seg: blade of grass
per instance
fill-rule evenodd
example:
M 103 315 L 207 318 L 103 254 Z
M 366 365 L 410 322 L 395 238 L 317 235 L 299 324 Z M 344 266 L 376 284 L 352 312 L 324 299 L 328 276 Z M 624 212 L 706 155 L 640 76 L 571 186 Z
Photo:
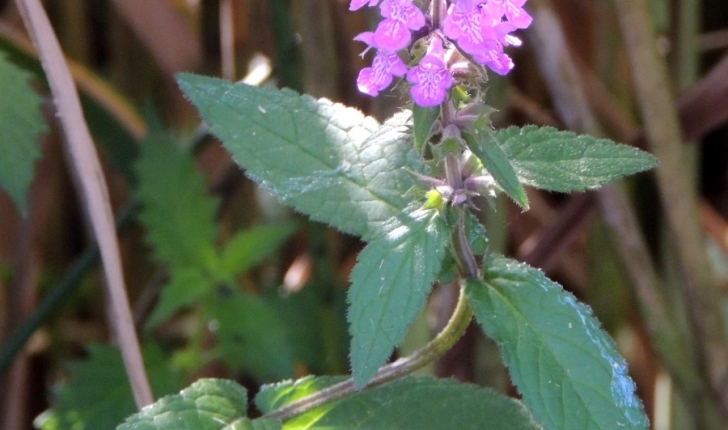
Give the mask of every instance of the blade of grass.
M 79 193 L 85 204 L 85 210 L 95 237 L 98 243 L 103 264 L 106 284 L 111 307 L 113 328 L 121 350 L 123 359 L 137 406 L 140 408 L 154 401 L 144 367 L 125 288 L 117 238 L 105 180 L 98 156 L 83 116 L 77 91 L 59 44 L 41 3 L 37 0 L 16 0 L 17 7 L 21 12 L 25 25 L 37 48 L 53 94 L 59 118 L 65 137 L 66 148 Z
M 649 149 L 659 160 L 660 164 L 656 170 L 656 178 L 662 203 L 681 267 L 687 280 L 685 292 L 689 302 L 692 322 L 695 327 L 702 354 L 714 392 L 719 395 L 724 418 L 728 418 L 728 396 L 726 392 L 725 378 L 728 367 L 728 350 L 720 306 L 719 293 L 714 281 L 705 245 L 704 236 L 700 223 L 697 194 L 689 170 L 685 168 L 680 124 L 675 102 L 671 94 L 666 64 L 657 51 L 657 38 L 654 32 L 648 2 L 644 0 L 615 0 L 626 48 L 631 64 L 632 74 L 644 124 Z

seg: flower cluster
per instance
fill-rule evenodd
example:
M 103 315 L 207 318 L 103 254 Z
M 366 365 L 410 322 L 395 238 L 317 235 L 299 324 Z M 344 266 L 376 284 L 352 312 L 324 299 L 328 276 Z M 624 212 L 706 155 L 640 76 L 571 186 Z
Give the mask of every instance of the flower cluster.
M 410 0 L 351 0 L 350 10 L 356 10 L 366 6 L 379 6 L 383 18 L 375 31 L 360 34 L 354 39 L 369 45 L 365 52 L 371 49 L 377 50 L 372 65 L 361 70 L 357 81 L 359 90 L 374 97 L 390 85 L 394 76 L 404 76 L 412 84 L 411 95 L 414 102 L 423 107 L 434 106 L 442 103 L 454 81 L 448 61 L 456 45 L 466 57 L 502 75 L 508 73 L 513 67 L 512 59 L 504 52 L 504 47 L 511 45 L 520 46 L 521 41 L 510 33 L 528 27 L 533 19 L 522 7 L 527 0 L 432 0 L 427 16 Z M 419 38 L 427 41 L 427 52 L 417 65 L 409 69 L 400 56 L 400 52 L 412 46 L 412 31 L 424 30 L 424 34 Z

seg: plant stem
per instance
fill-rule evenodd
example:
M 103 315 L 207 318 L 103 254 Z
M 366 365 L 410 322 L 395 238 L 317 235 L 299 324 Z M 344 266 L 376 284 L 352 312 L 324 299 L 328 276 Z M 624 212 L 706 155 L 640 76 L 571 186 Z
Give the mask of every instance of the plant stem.
M 369 382 L 361 390 L 370 389 L 402 377 L 430 363 L 445 353 L 463 335 L 469 324 L 472 317 L 472 311 L 468 305 L 464 290 L 464 286 L 461 281 L 460 293 L 456 307 L 449 321 L 442 331 L 431 341 L 426 346 L 410 355 L 382 367 Z M 353 378 L 349 378 L 344 381 L 324 389 L 304 398 L 264 415 L 264 417 L 283 421 L 304 413 L 324 404 L 341 399 L 360 391 L 355 385 Z
M 52 92 L 62 130 L 66 138 L 66 150 L 79 194 L 83 198 L 85 211 L 93 234 L 99 246 L 110 305 L 112 328 L 121 350 L 123 360 L 136 403 L 140 409 L 154 400 L 146 374 L 125 288 L 119 248 L 107 186 L 98 156 L 83 115 L 77 91 L 58 41 L 41 3 L 37 0 L 15 0 L 26 27 L 36 46 Z

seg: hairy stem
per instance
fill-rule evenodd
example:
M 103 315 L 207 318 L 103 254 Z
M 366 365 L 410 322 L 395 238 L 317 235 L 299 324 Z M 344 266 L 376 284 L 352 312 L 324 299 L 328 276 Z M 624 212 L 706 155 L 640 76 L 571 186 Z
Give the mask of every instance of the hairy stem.
M 361 390 L 370 389 L 402 377 L 426 365 L 444 354 L 463 335 L 469 324 L 472 317 L 472 311 L 468 306 L 464 290 L 464 285 L 461 284 L 460 293 L 457 304 L 452 316 L 443 330 L 429 343 L 421 349 L 408 356 L 382 367 L 369 382 Z M 264 417 L 283 421 L 304 413 L 324 404 L 341 399 L 360 391 L 356 388 L 353 378 L 348 378 L 347 380 L 331 386 L 267 414 Z

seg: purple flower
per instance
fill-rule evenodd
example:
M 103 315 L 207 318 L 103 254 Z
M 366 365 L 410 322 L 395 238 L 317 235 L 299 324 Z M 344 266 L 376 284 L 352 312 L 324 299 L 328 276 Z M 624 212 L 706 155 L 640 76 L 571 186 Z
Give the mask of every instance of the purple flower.
M 448 15 L 443 24 L 443 33 L 449 38 L 457 41 L 461 49 L 467 53 L 473 54 L 483 47 L 485 42 L 485 38 L 483 26 L 483 15 L 477 4 L 467 8 L 463 5 L 468 1 L 462 1 L 451 6 Z
M 417 30 L 421 28 L 425 25 L 425 17 L 421 10 L 413 4 L 413 0 L 384 0 L 380 6 L 382 16 L 386 18 L 379 25 L 375 32 L 375 40 L 378 46 L 392 51 L 396 51 L 406 47 L 411 38 L 410 30 Z
M 357 10 L 364 6 L 364 5 L 368 3 L 368 6 L 376 6 L 379 2 L 381 0 L 352 0 L 350 4 L 350 10 L 353 11 Z
M 501 16 L 505 15 L 508 21 L 517 28 L 523 29 L 528 27 L 531 23 L 533 19 L 523 8 L 526 0 L 488 0 L 487 7 L 495 14 Z
M 383 90 L 391 84 L 394 75 L 399 76 L 403 76 L 407 71 L 407 67 L 395 52 L 378 46 L 376 42 L 374 33 L 370 32 L 366 32 L 358 35 L 353 39 L 365 43 L 369 46 L 362 55 L 371 48 L 377 49 L 377 53 L 374 58 L 371 67 L 366 67 L 360 71 L 357 81 L 358 89 L 362 92 L 372 96 L 376 96 Z
M 419 105 L 425 107 L 435 106 L 443 102 L 446 96 L 447 90 L 451 87 L 453 82 L 452 77 L 446 67 L 443 57 L 443 51 L 442 42 L 439 37 L 434 36 L 431 41 L 426 54 L 422 59 L 418 66 L 407 72 L 407 80 L 414 84 L 411 88 L 411 95 L 414 102 Z
M 474 59 L 478 62 L 486 65 L 495 72 L 501 75 L 507 74 L 515 66 L 509 56 L 503 52 L 503 45 L 497 39 L 489 42 L 488 48 L 481 51 L 474 55 Z

